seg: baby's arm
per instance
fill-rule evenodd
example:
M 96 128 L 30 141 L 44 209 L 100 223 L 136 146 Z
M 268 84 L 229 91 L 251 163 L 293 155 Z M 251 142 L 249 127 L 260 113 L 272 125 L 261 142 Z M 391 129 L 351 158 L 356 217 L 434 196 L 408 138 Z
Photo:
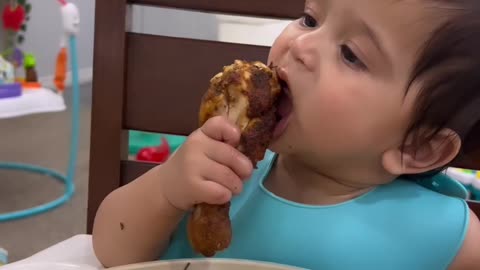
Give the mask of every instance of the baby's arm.
M 184 144 L 171 156 L 167 162 L 151 170 L 131 183 L 114 191 L 103 200 L 95 219 L 93 234 L 93 244 L 96 255 L 102 264 L 108 267 L 154 260 L 160 257 L 167 247 L 171 236 L 187 210 L 200 203 L 217 204 L 225 204 L 231 199 L 233 195 L 241 192 L 243 184 L 242 180 L 248 178 L 254 169 L 250 160 L 235 148 L 239 143 L 241 135 L 237 127 L 224 117 L 214 117 L 209 120 L 199 129 L 190 135 Z
M 152 193 L 152 190 L 158 190 L 159 175 L 161 171 L 159 166 L 143 175 L 133 182 L 111 193 L 102 203 L 96 215 L 93 232 L 93 244 L 96 256 L 104 266 L 109 267 L 157 259 L 166 248 L 168 244 L 169 238 L 183 216 L 184 212 L 172 206 L 164 197 L 160 191 Z
M 463 245 L 454 261 L 448 270 L 476 270 L 480 269 L 480 257 L 478 253 L 480 250 L 480 223 L 478 217 L 470 210 L 470 220 L 467 233 L 464 241 Z

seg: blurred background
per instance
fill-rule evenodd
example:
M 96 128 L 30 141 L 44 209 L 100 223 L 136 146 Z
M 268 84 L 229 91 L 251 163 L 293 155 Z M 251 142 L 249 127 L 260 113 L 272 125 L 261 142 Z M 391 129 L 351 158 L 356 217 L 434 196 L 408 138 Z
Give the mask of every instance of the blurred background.
M 40 215 L 14 221 L 0 222 L 0 247 L 9 251 L 9 261 L 15 261 L 29 256 L 58 242 L 86 231 L 86 215 L 89 159 L 89 148 L 94 40 L 95 12 L 95 0 L 72 0 L 78 7 L 80 14 L 80 30 L 78 37 L 79 74 L 81 86 L 80 102 L 81 106 L 80 121 L 80 148 L 74 181 L 77 188 L 73 198 L 57 209 Z M 7 107 L 7 99 L 0 96 L 0 162 L 20 162 L 43 166 L 65 173 L 67 167 L 70 138 L 71 89 L 67 79 L 67 87 L 60 99 L 65 101 L 66 108 L 55 112 L 26 114 L 6 117 L 2 112 Z M 140 33 L 155 34 L 261 45 L 270 45 L 289 21 L 283 21 L 207 14 L 156 8 L 132 7 L 133 18 L 131 31 Z M 43 88 L 55 90 L 53 81 L 57 56 L 63 31 L 59 5 L 56 0 L 32 0 L 22 1 L 0 0 L 1 11 L 13 4 L 22 6 L 24 10 L 25 20 L 13 37 L 11 26 L 3 24 L 0 28 L 0 53 L 8 56 L 15 61 L 14 52 L 22 52 L 25 60 L 17 67 L 15 75 L 28 85 L 28 73 L 34 70 L 38 84 Z M 53 200 L 63 193 L 63 185 L 45 176 L 13 171 L 0 170 L 0 214 L 31 207 Z M 5 69 L 0 58 L 0 74 Z M 28 54 L 35 62 L 26 61 Z M 47 91 L 45 95 L 50 95 L 56 91 Z M 28 104 L 29 108 L 39 104 Z

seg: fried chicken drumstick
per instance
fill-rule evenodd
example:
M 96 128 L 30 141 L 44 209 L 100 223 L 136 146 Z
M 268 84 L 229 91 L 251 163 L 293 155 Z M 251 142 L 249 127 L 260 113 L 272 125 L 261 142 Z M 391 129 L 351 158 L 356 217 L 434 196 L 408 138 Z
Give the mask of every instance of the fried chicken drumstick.
M 256 167 L 257 162 L 263 159 L 267 148 L 273 136 L 273 131 L 276 124 L 276 102 L 282 90 L 275 71 L 261 62 L 249 62 L 237 60 L 231 65 L 224 67 L 223 71 L 212 78 L 208 90 L 204 95 L 201 103 L 199 117 L 201 127 L 209 118 L 220 115 L 224 115 L 241 129 L 241 137 L 238 149 L 251 160 L 252 164 Z M 219 251 L 226 249 L 230 244 L 232 233 L 229 214 L 230 202 L 223 205 L 211 205 L 203 203 L 195 206 L 189 220 L 188 227 L 188 234 L 190 242 L 194 250 L 207 257 L 212 257 Z

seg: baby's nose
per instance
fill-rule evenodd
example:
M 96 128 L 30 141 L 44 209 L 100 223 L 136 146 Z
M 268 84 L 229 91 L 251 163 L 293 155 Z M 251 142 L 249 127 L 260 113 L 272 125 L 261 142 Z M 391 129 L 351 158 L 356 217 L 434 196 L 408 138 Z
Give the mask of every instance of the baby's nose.
M 291 40 L 289 44 L 291 54 L 294 60 L 305 66 L 309 70 L 314 70 L 317 61 L 315 61 L 316 56 L 317 52 L 316 51 L 316 47 L 309 34 L 303 34 Z

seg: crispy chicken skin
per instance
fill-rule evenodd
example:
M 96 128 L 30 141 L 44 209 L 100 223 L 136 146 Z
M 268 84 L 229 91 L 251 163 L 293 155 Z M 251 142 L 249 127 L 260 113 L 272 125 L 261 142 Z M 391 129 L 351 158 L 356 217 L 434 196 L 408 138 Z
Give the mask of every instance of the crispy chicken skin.
M 276 124 L 276 104 L 281 92 L 281 87 L 275 71 L 261 62 L 249 62 L 237 60 L 231 65 L 224 67 L 223 71 L 212 78 L 209 87 L 202 100 L 200 108 L 199 119 L 200 126 L 204 124 L 209 118 L 220 115 L 224 115 L 241 129 L 241 138 L 238 149 L 250 159 L 255 167 L 258 161 L 262 160 L 273 135 L 273 131 Z M 226 249 L 230 244 L 232 233 L 229 215 L 230 203 L 222 205 L 199 204 L 195 206 L 187 227 L 190 242 L 194 250 L 207 257 L 212 257 L 219 251 Z

